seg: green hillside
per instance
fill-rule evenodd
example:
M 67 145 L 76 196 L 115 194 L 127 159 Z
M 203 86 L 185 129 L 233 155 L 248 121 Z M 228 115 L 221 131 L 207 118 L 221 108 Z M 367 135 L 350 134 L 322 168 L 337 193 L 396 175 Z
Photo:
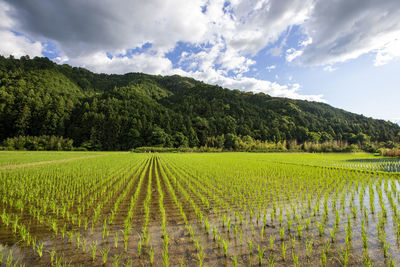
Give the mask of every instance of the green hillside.
M 257 94 L 226 89 L 180 76 L 161 76 L 133 73 L 118 75 L 95 74 L 85 69 L 72 67 L 68 65 L 58 65 L 45 58 L 33 58 L 23 57 L 19 59 L 0 57 L 0 140 L 17 136 L 31 136 L 54 135 L 72 139 L 75 146 L 84 146 L 90 149 L 107 150 L 126 150 L 142 146 L 152 146 L 175 147 L 184 146 L 197 147 L 206 145 L 219 147 L 232 148 L 238 137 L 242 140 L 256 140 L 274 142 L 295 140 L 299 143 L 310 142 L 322 142 L 336 140 L 352 143 L 399 142 L 400 127 L 396 124 L 355 114 L 321 103 L 272 97 L 261 93 Z

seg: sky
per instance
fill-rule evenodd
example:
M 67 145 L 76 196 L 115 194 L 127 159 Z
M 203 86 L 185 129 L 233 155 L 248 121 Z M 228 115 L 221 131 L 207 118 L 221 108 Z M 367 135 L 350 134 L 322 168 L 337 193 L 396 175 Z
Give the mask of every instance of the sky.
M 324 102 L 336 107 L 366 116 L 400 123 L 400 0 L 189 0 L 98 0 L 0 0 L 0 54 L 4 56 L 45 56 L 57 63 L 83 67 L 98 73 L 113 73 L 142 72 L 152 74 L 188 76 L 209 83 L 232 89 L 265 93 L 269 95 Z

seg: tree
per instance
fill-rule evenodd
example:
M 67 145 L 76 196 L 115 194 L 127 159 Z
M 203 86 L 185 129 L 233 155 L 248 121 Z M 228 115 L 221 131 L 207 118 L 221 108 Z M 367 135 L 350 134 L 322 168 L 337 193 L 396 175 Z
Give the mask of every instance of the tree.
M 367 135 L 361 132 L 357 134 L 356 138 L 357 142 L 361 144 L 365 144 L 370 142 L 370 137 Z
M 164 132 L 164 130 L 157 126 L 153 129 L 151 136 L 151 145 L 153 146 L 166 147 L 170 145 L 170 136 Z
M 262 94 L 228 90 L 220 87 L 206 84 L 188 77 L 151 75 L 140 73 L 130 73 L 123 75 L 96 74 L 82 68 L 76 68 L 66 65 L 60 66 L 46 58 L 7 58 L 0 56 L 0 141 L 20 135 L 43 136 L 60 136 L 74 140 L 74 145 L 79 147 L 83 145 L 90 149 L 125 150 L 140 146 L 186 146 L 195 147 L 209 145 L 220 147 L 227 145 L 231 148 L 235 146 L 228 134 L 242 137 L 240 145 L 249 146 L 242 139 L 247 135 L 254 139 L 254 143 L 263 141 L 280 142 L 291 140 L 316 142 L 334 140 L 348 141 L 353 144 L 363 144 L 392 141 L 396 143 L 400 142 L 400 128 L 397 124 L 368 118 L 331 107 L 327 104 L 282 98 L 277 98 Z M 31 148 L 38 149 L 36 141 L 32 139 Z
M 184 134 L 180 132 L 176 132 L 173 136 L 172 138 L 172 142 L 174 147 L 188 147 L 189 144 L 188 139 Z
M 189 145 L 190 147 L 194 147 L 198 146 L 199 142 L 198 138 L 196 133 L 192 127 L 190 127 L 189 130 L 188 137 Z
M 229 149 L 235 149 L 235 145 L 237 138 L 237 136 L 236 135 L 232 133 L 229 133 L 225 135 L 225 139 L 224 148 Z
M 218 136 L 215 138 L 215 142 L 214 143 L 215 147 L 219 148 L 223 148 L 224 147 L 225 139 L 224 135 L 219 135 L 221 136 Z

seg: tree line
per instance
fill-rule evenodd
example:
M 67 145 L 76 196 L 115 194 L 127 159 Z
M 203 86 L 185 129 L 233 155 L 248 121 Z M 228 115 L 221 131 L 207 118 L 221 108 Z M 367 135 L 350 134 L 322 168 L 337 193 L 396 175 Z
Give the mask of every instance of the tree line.
M 0 57 L 0 140 L 4 140 L 3 147 L 13 147 L 4 142 L 7 138 L 53 136 L 72 140 L 75 148 L 79 147 L 89 150 L 128 150 L 140 147 L 203 147 L 234 150 L 241 150 L 244 146 L 253 147 L 265 147 L 265 144 L 285 144 L 287 150 L 294 143 L 306 150 L 308 144 L 339 144 L 343 147 L 354 145 L 367 150 L 373 150 L 382 147 L 396 146 L 400 140 L 400 126 L 387 121 L 377 120 L 338 109 L 322 103 L 273 97 L 262 93 L 254 93 L 225 89 L 219 86 L 211 85 L 186 77 L 150 75 L 139 73 L 128 73 L 124 75 L 97 74 L 82 68 L 72 67 L 68 65 L 58 65 L 46 58 L 35 57 L 31 59 L 27 56 L 18 59 L 11 57 Z

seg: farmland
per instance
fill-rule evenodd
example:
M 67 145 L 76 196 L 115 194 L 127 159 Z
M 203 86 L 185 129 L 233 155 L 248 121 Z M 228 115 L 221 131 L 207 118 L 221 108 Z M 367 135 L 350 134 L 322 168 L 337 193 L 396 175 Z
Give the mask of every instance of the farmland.
M 44 152 L 0 152 L 0 266 L 22 265 L 29 266 L 60 266 L 71 265 L 94 266 L 268 266 L 396 266 L 400 264 L 400 169 L 398 160 L 378 158 L 368 154 L 340 154 L 230 153 L 142 154 L 119 152 L 72 152 L 68 153 Z

